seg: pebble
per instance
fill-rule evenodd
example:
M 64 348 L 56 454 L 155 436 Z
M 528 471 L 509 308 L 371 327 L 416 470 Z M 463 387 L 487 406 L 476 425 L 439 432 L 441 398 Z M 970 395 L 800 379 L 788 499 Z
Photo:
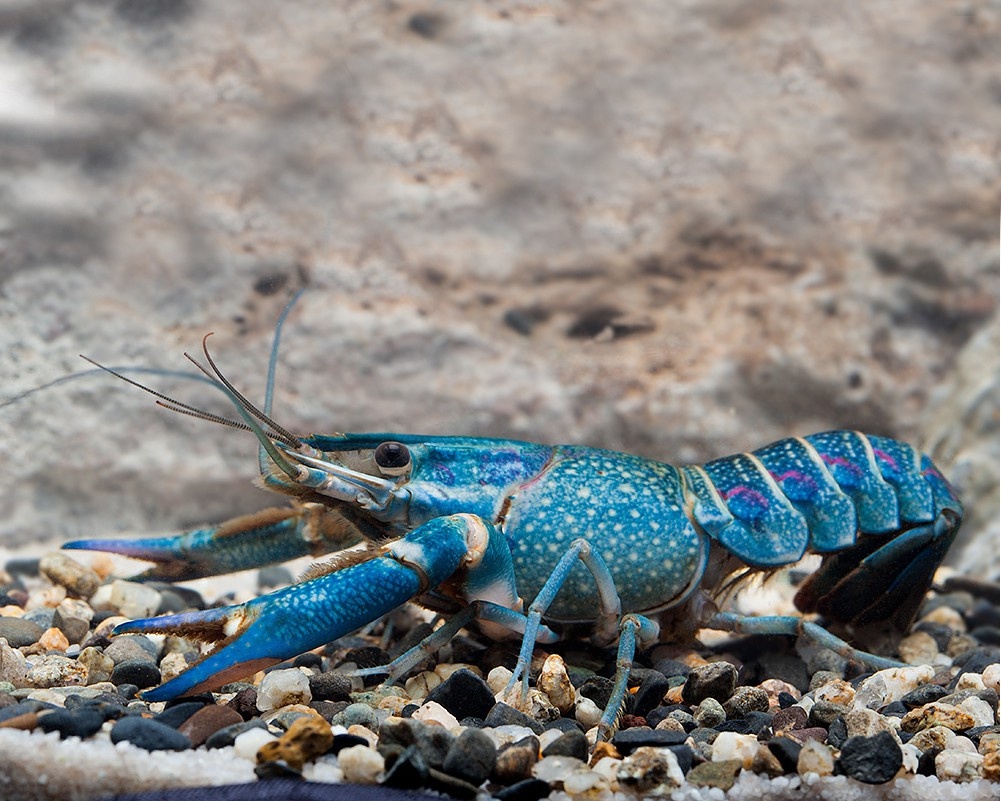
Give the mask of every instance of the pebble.
M 406 680 L 405 687 L 406 691 L 410 698 L 416 701 L 424 699 L 429 693 L 439 686 L 443 681 L 441 677 L 432 671 L 422 671 L 422 672 Z
M 866 679 L 856 688 L 855 707 L 863 706 L 873 709 L 878 709 L 893 701 L 899 700 L 905 695 L 923 684 L 931 682 L 935 675 L 935 669 L 929 665 L 899 668 L 891 668 L 879 671 Z
M 44 632 L 42 626 L 28 619 L 20 617 L 1 616 L 0 621 L 0 636 L 13 648 L 27 647 L 37 642 Z
M 265 675 L 258 690 L 256 703 L 258 710 L 265 712 L 281 708 L 293 704 L 303 704 L 308 705 L 312 699 L 308 677 L 299 669 L 273 670 Z
M 796 771 L 801 776 L 811 773 L 821 776 L 828 776 L 833 775 L 835 767 L 834 759 L 828 747 L 815 740 L 809 740 L 804 743 L 797 758 Z
M 858 708 L 847 712 L 843 717 L 847 738 L 860 736 L 869 737 L 884 731 L 893 733 L 894 729 L 893 725 L 887 718 L 872 710 L 865 708 Z
M 497 791 L 493 793 L 493 797 L 499 801 L 538 801 L 550 795 L 551 789 L 548 783 L 542 780 L 533 777 L 521 781 Z
M 234 754 L 239 757 L 256 763 L 256 756 L 260 748 L 269 742 L 277 740 L 277 737 L 265 728 L 253 727 L 237 735 L 233 743 Z
M 209 736 L 205 741 L 204 745 L 208 748 L 212 749 L 233 746 L 237 738 L 243 733 L 252 729 L 266 730 L 268 726 L 261 720 L 257 718 L 247 721 L 242 721 L 222 728 Z
M 723 722 L 727 718 L 727 714 L 722 705 L 714 698 L 710 697 L 702 700 L 695 711 L 693 717 L 697 725 L 706 728 L 712 728 Z
M 657 730 L 646 727 L 637 727 L 619 731 L 612 737 L 611 744 L 623 757 L 642 747 L 664 748 L 684 743 L 688 736 L 683 732 L 667 730 Z
M 433 701 L 425 701 L 412 715 L 413 719 L 439 725 L 448 730 L 459 729 L 459 722 L 456 717 L 440 704 Z
M 215 704 L 208 704 L 197 710 L 178 727 L 179 731 L 189 737 L 194 748 L 204 743 L 214 734 L 224 728 L 237 724 L 243 724 L 243 718 L 234 710 L 228 707 Z
M 160 650 L 153 642 L 143 635 L 125 635 L 114 638 L 104 649 L 104 654 L 110 658 L 116 664 L 128 660 L 143 660 L 154 664 Z
M 681 770 L 675 755 L 669 748 L 642 746 L 623 759 L 616 773 L 616 779 L 622 787 L 630 789 L 645 797 L 661 797 L 668 796 L 684 784 L 685 777 Z
M 493 780 L 502 784 L 512 784 L 532 776 L 532 769 L 539 758 L 538 742 L 533 736 L 524 740 L 504 746 L 498 750 L 494 768 L 491 775 Z
M 772 738 L 767 742 L 767 746 L 778 762 L 784 772 L 796 772 L 799 755 L 804 745 L 789 737 L 778 736 Z
M 102 727 L 106 718 L 100 709 L 83 707 L 72 711 L 64 709 L 51 711 L 38 716 L 38 728 L 46 732 L 57 731 L 62 739 L 72 737 L 87 738 L 97 733 Z
M 110 679 L 114 685 L 133 684 L 140 689 L 152 687 L 161 682 L 161 673 L 159 667 L 145 659 L 126 659 L 117 663 L 114 667 Z
M 991 726 L 996 722 L 995 709 L 997 707 L 978 697 L 972 697 L 964 700 L 959 705 L 972 716 L 974 722 L 972 728 L 983 726 Z
M 720 661 L 694 667 L 689 674 L 682 690 L 682 698 L 686 704 L 697 705 L 706 698 L 712 697 L 722 704 L 729 699 L 736 689 L 737 671 L 733 665 L 727 662 Z
M 488 778 L 493 771 L 497 758 L 497 750 L 491 738 L 481 730 L 468 727 L 451 744 L 442 764 L 442 770 L 447 773 L 472 784 L 477 787 Z
M 951 746 L 958 737 L 952 730 L 942 726 L 933 726 L 917 732 L 908 742 L 923 753 L 928 752 L 937 753 Z
M 559 735 L 553 742 L 543 749 L 542 753 L 544 757 L 553 756 L 564 756 L 573 757 L 582 761 L 588 761 L 588 742 L 586 736 L 578 729 L 574 729 Z
M 759 687 L 742 686 L 737 688 L 728 700 L 723 704 L 723 708 L 728 718 L 733 719 L 743 717 L 751 712 L 769 712 L 769 698 L 767 692 Z
M 411 789 L 423 786 L 428 778 L 428 766 L 418 750 L 415 746 L 410 746 L 399 754 L 386 759 L 386 768 L 381 783 L 387 786 Z
M 583 696 L 578 699 L 574 709 L 574 716 L 576 721 L 582 725 L 585 729 L 589 729 L 598 725 L 603 711 L 592 699 Z
M 101 582 L 97 574 L 92 570 L 84 566 L 61 552 L 56 552 L 42 557 L 39 563 L 39 570 L 54 584 L 65 588 L 68 594 L 77 598 L 88 599 L 95 593 Z
M 317 715 L 307 715 L 295 721 L 279 739 L 263 744 L 257 753 L 257 763 L 284 762 L 294 770 L 301 770 L 305 763 L 314 760 L 329 750 L 333 742 L 333 735 L 330 725 Z
M 890 732 L 881 732 L 871 737 L 851 737 L 843 744 L 837 764 L 843 773 L 866 784 L 881 784 L 891 780 L 903 764 L 903 755 L 899 744 Z
M 38 659 L 31 659 L 29 672 L 26 681 L 27 685 L 36 688 L 47 688 L 63 686 L 84 686 L 87 681 L 87 670 L 85 666 L 79 664 L 76 660 L 54 654 L 50 654 Z
M 808 713 L 802 707 L 796 706 L 792 706 L 773 713 L 772 726 L 773 730 L 776 734 L 795 729 L 801 729 L 807 727 L 808 717 Z
M 714 762 L 737 760 L 745 768 L 750 769 L 754 760 L 755 755 L 758 749 L 758 741 L 756 735 L 742 734 L 731 732 L 721 732 L 712 743 L 712 758 Z
M 557 654 L 552 654 L 546 658 L 538 679 L 537 686 L 548 698 L 552 705 L 558 709 L 561 714 L 567 713 L 573 706 L 575 702 L 575 690 L 571 682 L 562 657 Z
M 425 703 L 433 702 L 439 704 L 458 720 L 469 717 L 485 718 L 495 703 L 494 695 L 486 681 L 469 670 L 464 668 L 454 672 L 443 682 L 428 693 L 425 699 Z
M 110 735 L 112 743 L 127 742 L 148 751 L 157 751 L 162 750 L 179 751 L 191 748 L 191 742 L 189 738 L 176 730 L 160 722 L 138 716 L 127 716 L 118 720 L 111 729 Z
M 903 731 L 913 733 L 934 726 L 943 726 L 954 731 L 962 731 L 971 728 L 975 725 L 975 719 L 969 712 L 961 707 L 938 702 L 934 702 L 908 712 L 901 720 L 900 726 Z
M 960 783 L 975 781 L 982 778 L 985 757 L 977 753 L 971 753 L 965 750 L 945 749 L 935 757 L 935 766 L 936 776 L 942 780 Z
M 150 617 L 158 610 L 161 602 L 161 593 L 150 585 L 118 579 L 112 582 L 109 600 L 110 605 L 123 616 L 134 619 Z
M 378 752 L 364 745 L 355 745 L 343 749 L 338 752 L 337 758 L 346 782 L 362 784 L 378 784 L 385 767 L 384 757 Z
M 924 684 L 901 697 L 900 701 L 909 709 L 913 709 L 938 700 L 949 693 L 944 687 L 934 684 Z
M 498 702 L 491 708 L 484 721 L 486 726 L 495 729 L 499 727 L 513 725 L 524 727 L 529 729 L 537 734 L 541 734 L 544 729 L 543 725 L 523 713 L 504 703 Z
M 939 652 L 939 645 L 935 638 L 925 631 L 916 631 L 901 640 L 898 646 L 898 652 L 901 660 L 913 665 L 933 664 Z

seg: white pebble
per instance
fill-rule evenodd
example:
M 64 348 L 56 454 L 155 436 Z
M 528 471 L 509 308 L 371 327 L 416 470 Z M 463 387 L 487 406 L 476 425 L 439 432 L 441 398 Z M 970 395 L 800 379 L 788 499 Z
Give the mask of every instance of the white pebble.
M 586 793 L 596 793 L 609 789 L 610 781 L 602 775 L 592 770 L 583 769 L 570 774 L 564 781 L 564 791 L 572 797 Z
M 679 788 L 684 784 L 684 777 L 675 755 L 670 749 L 641 746 L 623 760 L 618 769 L 616 777 L 620 785 L 633 789 L 645 797 L 670 795 L 672 790 Z M 662 776 L 664 780 L 653 784 Z
M 508 724 L 491 728 L 486 728 L 482 730 L 494 740 L 495 744 L 499 747 L 508 743 L 516 742 L 526 737 L 534 735 L 533 731 L 527 727 L 513 724 Z
M 935 759 L 936 776 L 943 781 L 967 782 L 976 781 L 982 777 L 982 769 L 984 757 L 978 753 L 973 753 L 951 749 L 946 749 L 939 753 Z
M 759 744 L 756 736 L 740 734 L 733 732 L 721 732 L 716 738 L 712 745 L 712 758 L 713 762 L 728 760 L 741 760 L 745 769 L 749 769 L 753 763 Z
M 976 727 L 985 726 L 992 726 L 995 722 L 995 715 L 993 707 L 989 703 L 978 697 L 971 697 L 964 700 L 960 705 L 973 716 Z
M 538 688 L 545 693 L 552 705 L 558 709 L 561 714 L 570 710 L 574 703 L 575 690 L 569 678 L 564 661 L 560 655 L 552 654 L 546 658 L 537 683 Z
M 820 742 L 811 739 L 804 743 L 797 760 L 797 773 L 804 777 L 811 774 L 819 776 L 831 776 L 834 771 L 834 760 L 829 748 Z
M 982 677 L 984 684 L 987 689 L 992 689 L 996 692 L 1001 692 L 1001 664 L 995 663 L 986 667 L 982 673 Z
M 430 692 L 442 683 L 442 678 L 437 673 L 430 671 L 424 671 L 408 679 L 405 684 L 405 690 L 411 699 L 417 701 L 424 699 Z
M 857 708 L 864 707 L 871 709 L 877 709 L 901 698 L 919 686 L 929 682 L 934 678 L 935 669 L 928 665 L 923 665 L 881 670 L 869 677 L 857 688 L 853 706 Z
M 587 766 L 581 760 L 567 756 L 551 756 L 540 759 L 532 768 L 532 775 L 537 778 L 550 783 L 565 781 L 571 774 L 578 771 L 587 770 Z
M 6 639 L 0 637 L 0 681 L 6 681 L 12 683 L 16 689 L 28 686 L 28 678 L 31 668 L 22 653 L 14 648 L 10 647 Z
M 584 696 L 580 696 L 575 706 L 574 713 L 576 720 L 587 729 L 591 728 L 597 725 L 601 718 L 602 710 L 597 706 L 593 700 Z
M 132 619 L 144 618 L 149 617 L 156 612 L 161 602 L 161 593 L 148 585 L 122 580 L 112 581 L 109 602 L 111 606 L 119 611 L 122 615 Z
M 507 668 L 502 666 L 498 666 L 491 670 L 486 678 L 486 682 L 492 693 L 497 697 L 503 693 L 512 676 L 512 671 Z
M 260 748 L 268 742 L 278 739 L 265 729 L 255 728 L 248 730 L 237 736 L 234 742 L 234 755 L 241 758 L 251 761 L 256 762 L 256 756 Z
M 617 773 L 623 759 L 607 756 L 598 760 L 591 768 L 594 772 L 605 777 L 609 783 L 615 781 Z
M 959 677 L 956 683 L 955 690 L 957 692 L 965 690 L 973 690 L 977 692 L 985 690 L 986 688 L 982 675 L 978 673 L 962 673 Z
M 910 774 L 917 774 L 919 766 L 919 760 L 922 752 L 915 746 L 909 742 L 901 745 L 902 757 L 902 764 L 905 771 Z
M 424 704 L 412 714 L 412 718 L 428 723 L 435 723 L 442 726 L 449 731 L 460 728 L 458 720 L 440 704 L 432 701 Z
M 293 704 L 299 704 L 308 705 L 312 699 L 308 678 L 300 669 L 289 669 L 272 671 L 266 674 L 258 690 L 257 705 L 258 710 L 265 712 Z
M 376 784 L 385 767 L 383 756 L 373 749 L 363 745 L 356 745 L 342 749 L 338 754 L 338 760 L 346 782 L 362 784 Z

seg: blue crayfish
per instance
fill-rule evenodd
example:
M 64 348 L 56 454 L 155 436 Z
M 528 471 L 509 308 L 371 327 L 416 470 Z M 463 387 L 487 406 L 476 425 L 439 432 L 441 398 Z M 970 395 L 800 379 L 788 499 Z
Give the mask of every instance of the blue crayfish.
M 422 643 L 377 671 L 397 680 L 474 620 L 490 636 L 522 635 L 521 649 L 507 692 L 528 693 L 528 667 L 535 643 L 553 643 L 564 623 L 593 622 L 598 642 L 618 642 L 616 683 L 598 730 L 604 737 L 615 728 L 636 646 L 657 641 L 664 616 L 692 633 L 703 627 L 736 632 L 802 635 L 877 669 L 900 663 L 857 650 L 819 625 L 794 616 L 750 617 L 718 611 L 714 599 L 736 572 L 774 570 L 817 552 L 822 564 L 798 589 L 796 607 L 854 627 L 889 624 L 902 629 L 912 619 L 961 524 L 962 507 L 954 490 L 927 457 L 903 442 L 851 431 L 836 431 L 783 440 L 751 452 L 681 468 L 619 452 L 569 445 L 554 446 L 509 440 L 374 433 L 295 436 L 270 417 L 271 389 L 282 322 L 278 322 L 263 411 L 255 407 L 225 379 L 202 344 L 209 367 L 200 369 L 231 398 L 243 422 L 225 420 L 155 393 L 166 407 L 252 431 L 260 443 L 260 471 L 264 487 L 294 498 L 291 504 L 174 537 L 130 541 L 89 539 L 67 543 L 66 548 L 111 551 L 159 563 L 138 578 L 183 581 L 336 550 L 341 553 L 309 570 L 300 582 L 244 604 L 122 623 L 114 634 L 164 632 L 216 644 L 208 656 L 143 697 L 159 701 L 218 687 L 336 639 L 413 600 L 451 617 Z

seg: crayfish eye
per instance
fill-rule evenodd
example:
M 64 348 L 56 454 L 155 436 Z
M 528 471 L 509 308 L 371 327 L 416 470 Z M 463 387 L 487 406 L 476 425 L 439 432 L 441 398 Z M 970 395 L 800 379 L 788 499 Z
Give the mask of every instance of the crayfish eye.
M 381 473 L 387 476 L 397 476 L 406 473 L 411 465 L 411 456 L 408 448 L 401 443 L 389 441 L 381 444 L 374 450 L 374 459 Z

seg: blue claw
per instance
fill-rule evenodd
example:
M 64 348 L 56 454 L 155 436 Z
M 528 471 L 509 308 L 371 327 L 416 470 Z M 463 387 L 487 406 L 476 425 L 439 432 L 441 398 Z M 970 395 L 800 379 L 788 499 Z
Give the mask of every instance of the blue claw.
M 474 518 L 465 514 L 435 519 L 374 555 L 361 552 L 362 561 L 327 573 L 243 604 L 215 609 L 126 622 L 116 627 L 113 634 L 168 633 L 217 644 L 215 649 L 188 670 L 160 686 L 143 693 L 144 700 L 160 701 L 213 689 L 310 650 L 350 632 L 395 609 L 431 587 L 438 586 L 453 574 L 470 552 L 467 542 Z
M 64 543 L 63 549 L 108 552 L 156 563 L 157 564 L 132 580 L 183 581 L 234 572 L 287 561 L 304 556 L 316 556 L 357 545 L 363 539 L 356 529 L 334 510 L 313 504 L 305 504 L 294 507 L 272 508 L 230 520 L 222 525 L 198 529 L 176 536 L 127 540 L 115 539 L 86 539 Z

